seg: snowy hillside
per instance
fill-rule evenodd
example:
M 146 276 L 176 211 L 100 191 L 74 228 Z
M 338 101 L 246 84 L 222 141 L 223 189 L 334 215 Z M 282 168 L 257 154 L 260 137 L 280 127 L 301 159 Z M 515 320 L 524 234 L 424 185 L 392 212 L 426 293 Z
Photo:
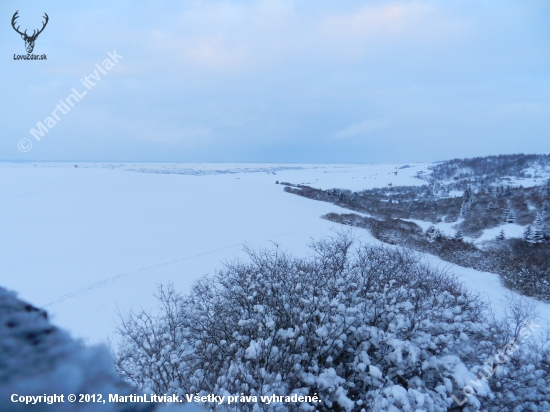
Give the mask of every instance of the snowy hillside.
M 172 283 L 175 290 L 185 294 L 200 277 L 224 268 L 224 263 L 238 258 L 248 260 L 242 246 L 253 248 L 272 247 L 274 242 L 297 256 L 306 256 L 311 239 L 321 240 L 346 227 L 338 220 L 330 221 L 320 217 L 330 215 L 344 215 L 350 211 L 344 203 L 320 202 L 287 193 L 285 182 L 313 187 L 323 193 L 336 192 L 335 188 L 345 188 L 349 193 L 398 187 L 420 187 L 427 182 L 417 177 L 429 172 L 428 165 L 283 165 L 244 164 L 0 163 L 0 210 L 3 245 L 0 252 L 3 270 L 0 276 L 0 286 L 17 291 L 21 298 L 49 311 L 52 322 L 88 344 L 104 342 L 109 338 L 116 348 L 121 342 L 115 331 L 120 322 L 119 313 L 147 311 L 157 314 L 159 302 L 155 296 L 159 285 Z M 424 259 L 433 267 L 452 272 L 473 292 L 491 305 L 498 317 L 504 314 L 504 295 L 519 296 L 504 287 L 496 274 L 450 264 L 430 254 L 425 254 Z M 380 245 L 380 241 L 367 230 L 358 227 L 352 234 L 365 244 Z M 529 299 L 542 319 L 550 319 L 550 305 Z M 485 230 L 476 241 L 481 242 L 495 236 L 498 227 Z M 407 219 L 427 232 L 431 224 L 426 220 Z M 508 234 L 520 232 L 523 226 L 508 222 L 505 227 Z M 451 223 L 443 221 L 435 224 L 452 234 L 456 234 Z M 108 359 L 97 350 L 98 359 Z
M 0 254 L 4 269 L 0 275 L 0 285 L 17 291 L 21 297 L 48 310 L 56 324 L 91 342 L 101 342 L 113 334 L 119 311 L 157 306 L 153 296 L 157 285 L 171 281 L 180 290 L 186 290 L 195 279 L 220 267 L 222 261 L 241 255 L 244 244 L 256 247 L 278 243 L 297 254 L 305 253 L 309 238 L 320 239 L 341 226 L 319 218 L 328 213 L 343 213 L 345 209 L 325 203 L 288 195 L 276 181 L 310 184 L 321 189 L 344 187 L 353 190 L 378 187 L 420 185 L 425 182 L 414 177 L 419 170 L 427 170 L 427 165 L 357 165 L 171 164 L 125 164 L 103 163 L 66 163 L 0 163 L 0 210 L 3 244 Z M 504 291 L 495 275 L 472 276 L 472 269 L 452 268 L 476 289 L 481 278 L 485 280 L 490 300 L 496 305 Z M 356 231 L 363 241 L 378 242 L 364 231 Z

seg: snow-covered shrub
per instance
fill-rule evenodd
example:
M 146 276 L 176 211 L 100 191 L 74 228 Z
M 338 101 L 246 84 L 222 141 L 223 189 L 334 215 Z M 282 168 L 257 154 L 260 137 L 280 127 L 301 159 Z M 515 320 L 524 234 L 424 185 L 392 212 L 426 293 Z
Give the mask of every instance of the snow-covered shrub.
M 483 408 L 488 411 L 550 411 L 550 352 L 549 348 L 550 338 L 548 327 L 543 327 L 538 319 L 534 303 L 522 297 L 516 297 L 510 295 L 505 297 L 506 305 L 505 314 L 502 318 L 493 320 L 489 325 L 489 330 L 492 336 L 491 340 L 495 349 L 478 368 L 477 375 L 478 379 L 486 378 L 494 395 L 482 402 Z
M 129 407 L 124 404 L 108 402 L 108 394 L 127 395 L 131 393 L 129 387 L 121 381 L 114 370 L 112 357 L 106 347 L 84 347 L 81 343 L 71 339 L 69 335 L 49 323 L 46 313 L 18 299 L 14 293 L 0 287 L 0 411 L 5 412 L 32 411 L 79 412 L 150 411 L 153 407 L 137 403 Z M 63 402 L 49 404 L 42 401 L 34 405 L 11 401 L 11 396 L 18 395 L 14 400 L 19 400 L 19 396 L 64 395 Z M 79 394 L 89 394 L 102 395 L 106 404 L 78 402 Z M 77 402 L 71 403 L 67 398 L 69 394 L 77 394 Z
M 462 266 L 499 274 L 505 286 L 524 295 L 534 297 L 546 301 L 550 301 L 550 246 L 550 231 L 547 224 L 540 225 L 545 241 L 541 243 L 532 243 L 515 238 L 497 237 L 494 242 L 486 242 L 483 248 L 479 248 L 473 243 L 446 236 L 432 224 L 425 232 L 415 223 L 397 219 L 378 220 L 374 218 L 351 213 L 343 214 L 330 213 L 322 217 L 336 223 L 368 230 L 377 239 L 388 244 L 404 246 L 420 252 L 433 254 L 448 262 Z
M 426 239 L 427 238 L 429 242 L 438 242 L 442 241 L 446 239 L 446 237 L 443 232 L 439 229 L 432 225 L 426 230 L 425 235 Z
M 507 392 L 506 381 L 477 379 L 476 375 L 488 357 L 496 351 L 497 337 L 504 340 L 504 328 L 491 327 L 483 303 L 450 275 L 430 267 L 412 252 L 389 247 L 357 245 L 346 235 L 337 238 L 312 243 L 312 256 L 304 259 L 295 258 L 278 250 L 256 252 L 249 250 L 250 262 L 234 262 L 215 275 L 198 281 L 188 295 L 178 294 L 171 286 L 160 288 L 161 313 L 157 317 L 146 313 L 131 314 L 124 319 L 120 329 L 122 341 L 117 358 L 118 373 L 137 387 L 160 393 L 195 393 L 250 396 L 302 394 L 320 396 L 321 403 L 282 404 L 241 403 L 238 410 L 399 411 L 491 410 L 501 407 L 497 392 Z M 510 376 L 522 368 L 531 370 L 540 380 L 530 395 L 542 406 L 548 395 L 537 390 L 550 381 L 541 363 L 526 365 L 520 361 L 507 367 Z M 480 382 L 463 405 L 459 406 L 451 396 L 462 399 L 462 390 L 473 381 Z M 516 401 L 535 410 L 533 401 L 523 404 L 521 396 Z

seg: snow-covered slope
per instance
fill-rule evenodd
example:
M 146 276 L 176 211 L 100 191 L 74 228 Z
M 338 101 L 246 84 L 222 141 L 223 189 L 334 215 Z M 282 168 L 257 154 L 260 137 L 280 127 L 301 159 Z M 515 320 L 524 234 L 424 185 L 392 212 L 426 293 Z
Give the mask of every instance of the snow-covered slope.
M 304 250 L 310 238 L 328 235 L 333 225 L 318 217 L 339 208 L 287 195 L 275 180 L 296 180 L 298 171 L 279 172 L 277 176 L 264 172 L 218 173 L 195 175 L 141 173 L 109 168 L 105 165 L 39 164 L 3 164 L 0 168 L 0 223 L 2 239 L 0 285 L 19 292 L 22 297 L 48 310 L 57 324 L 73 332 L 76 336 L 96 342 L 110 336 L 117 321 L 117 311 L 157 305 L 153 295 L 158 284 L 170 281 L 183 290 L 194 280 L 220 266 L 220 262 L 241 254 L 242 245 L 270 246 L 270 241 L 283 243 L 284 248 Z

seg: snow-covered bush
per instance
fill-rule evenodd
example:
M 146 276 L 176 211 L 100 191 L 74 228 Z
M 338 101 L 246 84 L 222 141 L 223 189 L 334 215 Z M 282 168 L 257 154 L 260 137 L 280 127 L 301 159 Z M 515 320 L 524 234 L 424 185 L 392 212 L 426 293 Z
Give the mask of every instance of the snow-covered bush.
M 108 402 L 108 394 L 127 395 L 131 393 L 130 388 L 120 380 L 114 369 L 112 357 L 106 347 L 84 347 L 81 343 L 71 339 L 69 335 L 49 323 L 46 313 L 18 299 L 14 293 L 0 287 L 0 410 L 4 412 L 33 411 L 77 412 L 151 411 L 152 406 L 137 403 L 130 405 Z M 19 396 L 50 396 L 55 394 L 64 395 L 63 401 L 50 404 L 42 401 L 34 405 L 21 402 Z M 101 395 L 106 404 L 78 402 L 80 394 Z M 77 394 L 77 402 L 71 403 L 67 398 L 69 394 Z M 14 399 L 19 402 L 12 402 L 12 395 L 17 395 Z
M 550 354 L 549 347 L 550 337 L 548 328 L 541 325 L 537 315 L 533 301 L 509 295 L 505 297 L 506 302 L 505 315 L 490 322 L 488 328 L 492 336 L 491 340 L 495 349 L 484 362 L 482 367 L 478 367 L 477 378 L 487 377 L 491 389 L 494 396 L 482 402 L 484 409 L 490 411 L 550 411 Z
M 161 313 L 156 317 L 146 313 L 129 314 L 120 326 L 122 341 L 117 358 L 117 368 L 124 379 L 138 387 L 159 393 L 237 395 L 253 396 L 298 394 L 319 396 L 321 403 L 241 403 L 238 410 L 397 411 L 417 411 L 473 410 L 500 408 L 497 393 L 509 390 L 495 377 L 493 382 L 475 376 L 505 334 L 504 326 L 492 327 L 482 302 L 451 276 L 426 264 L 415 253 L 395 248 L 354 244 L 349 236 L 341 235 L 336 238 L 312 243 L 312 256 L 304 259 L 294 258 L 279 250 L 249 251 L 250 262 L 234 262 L 215 275 L 198 281 L 188 295 L 180 295 L 170 286 L 160 288 Z M 518 365 L 533 372 L 539 381 L 527 403 L 516 397 L 517 404 L 536 409 L 535 405 L 544 405 L 548 395 L 537 390 L 550 380 L 541 367 L 543 355 L 535 364 L 509 364 L 507 373 L 512 377 Z M 462 390 L 473 381 L 480 382 L 461 407 L 452 397 L 463 399 Z

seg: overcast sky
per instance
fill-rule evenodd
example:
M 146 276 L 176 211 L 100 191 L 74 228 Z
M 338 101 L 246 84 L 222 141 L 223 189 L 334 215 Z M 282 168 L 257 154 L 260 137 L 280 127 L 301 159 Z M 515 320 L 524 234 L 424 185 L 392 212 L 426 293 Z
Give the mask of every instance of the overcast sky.
M 313 0 L 207 1 L 52 1 L 30 2 L 3 0 L 1 6 L 0 158 L 4 160 L 85 160 L 226 162 L 376 163 L 429 161 L 494 154 L 524 152 L 550 152 L 550 2 L 546 0 L 336 1 Z M 14 54 L 26 54 L 24 41 L 10 25 L 15 10 L 19 10 L 18 25 L 29 33 L 41 27 L 43 12 L 49 15 L 49 24 L 37 38 L 33 54 L 47 54 L 47 61 L 14 60 Z M 73 89 L 88 93 L 65 115 L 57 113 L 60 119 L 38 142 L 28 131 L 44 122 Z M 114 50 L 123 57 L 88 89 L 80 81 L 94 72 Z M 25 154 L 18 149 L 18 141 L 28 138 L 33 148 Z

